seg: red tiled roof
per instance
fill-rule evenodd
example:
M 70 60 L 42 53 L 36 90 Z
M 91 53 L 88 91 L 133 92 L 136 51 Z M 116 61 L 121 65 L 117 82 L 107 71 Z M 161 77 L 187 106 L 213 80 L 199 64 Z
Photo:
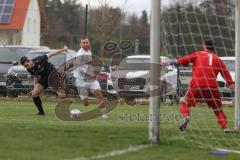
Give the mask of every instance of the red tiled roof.
M 13 12 L 10 23 L 8 24 L 0 24 L 0 29 L 23 29 L 24 24 L 25 20 L 29 5 L 30 0 L 15 0 L 15 4 Z

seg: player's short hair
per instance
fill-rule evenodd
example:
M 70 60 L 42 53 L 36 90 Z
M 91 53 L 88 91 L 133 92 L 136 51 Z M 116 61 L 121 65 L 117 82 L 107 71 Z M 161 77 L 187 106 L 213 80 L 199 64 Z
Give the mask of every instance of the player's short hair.
M 29 60 L 26 56 L 22 56 L 24 57 L 21 57 L 20 62 L 21 65 L 24 65 L 26 61 L 27 63 Z
M 82 40 L 88 39 L 88 37 L 86 36 L 84 36 L 80 38 L 80 42 Z
M 206 49 L 211 51 L 215 51 L 215 47 L 216 47 L 215 43 L 212 39 L 209 39 L 205 40 L 205 45 Z

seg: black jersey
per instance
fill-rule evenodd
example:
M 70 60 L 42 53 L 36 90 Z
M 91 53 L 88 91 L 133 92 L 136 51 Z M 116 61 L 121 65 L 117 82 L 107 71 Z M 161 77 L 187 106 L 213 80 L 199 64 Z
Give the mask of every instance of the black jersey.
M 32 69 L 28 69 L 28 72 L 32 75 L 40 75 L 42 77 L 48 77 L 55 68 L 52 64 L 48 62 L 48 56 L 46 55 L 42 55 L 44 56 L 39 56 L 34 58 L 33 60 L 32 58 L 32 61 L 34 65 Z

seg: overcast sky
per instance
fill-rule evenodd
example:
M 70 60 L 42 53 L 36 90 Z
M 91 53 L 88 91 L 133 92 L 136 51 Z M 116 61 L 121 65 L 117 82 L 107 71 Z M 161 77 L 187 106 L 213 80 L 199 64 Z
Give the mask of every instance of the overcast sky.
M 149 14 L 150 12 L 150 4 L 151 0 L 106 0 L 110 2 L 109 6 L 110 5 L 111 6 L 123 8 L 125 11 L 135 13 L 139 15 L 140 15 L 143 10 L 146 10 Z M 96 7 L 100 4 L 98 3 L 104 0 L 77 0 L 84 5 L 89 4 L 90 2 L 90 6 L 92 7 Z M 168 5 L 166 4 L 171 0 L 162 0 L 162 4 L 164 5 Z

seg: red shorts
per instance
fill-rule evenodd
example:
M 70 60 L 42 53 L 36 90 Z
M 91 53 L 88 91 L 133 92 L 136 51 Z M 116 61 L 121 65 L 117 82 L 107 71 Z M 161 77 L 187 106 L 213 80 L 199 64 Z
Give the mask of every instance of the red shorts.
M 214 109 L 217 108 L 221 108 L 222 104 L 221 102 L 220 95 L 218 88 L 199 87 L 190 87 L 187 92 L 185 96 L 185 100 L 189 108 L 190 107 L 194 106 L 201 100 L 205 100 L 205 101 L 208 105 L 210 107 Z

